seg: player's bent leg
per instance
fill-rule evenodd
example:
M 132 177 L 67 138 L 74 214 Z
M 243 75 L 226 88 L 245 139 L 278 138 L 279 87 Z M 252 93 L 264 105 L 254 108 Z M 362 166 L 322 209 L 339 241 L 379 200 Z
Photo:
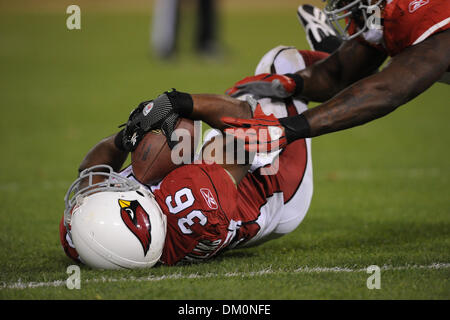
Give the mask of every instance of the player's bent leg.
M 256 67 L 255 75 L 263 73 L 274 73 L 278 74 L 295 73 L 315 63 L 328 57 L 330 54 L 326 52 L 314 50 L 298 50 L 297 48 L 290 46 L 284 46 L 280 45 L 272 49 L 263 56 Z
M 276 161 L 276 171 L 272 173 L 268 170 L 273 164 L 272 156 L 266 154 L 262 155 L 257 154 L 248 175 L 238 184 L 239 196 L 239 218 L 241 241 L 235 245 L 242 247 L 251 247 L 291 232 L 297 228 L 304 218 L 309 208 L 311 202 L 313 191 L 312 163 L 310 139 L 301 139 L 290 144 L 283 150 L 275 155 Z M 212 129 L 206 136 L 205 144 L 221 132 Z M 283 106 L 266 104 L 268 112 L 271 108 L 284 109 L 284 114 L 287 114 L 287 108 Z M 297 114 L 294 107 L 294 114 Z
M 280 219 L 276 227 L 272 233 L 272 237 L 279 237 L 295 230 L 303 220 L 309 209 L 313 193 L 313 184 L 312 163 L 310 145 L 310 141 L 306 141 L 308 154 L 307 155 L 308 159 L 307 160 L 306 169 L 301 182 L 298 188 L 293 195 L 289 202 L 285 203 L 281 211 Z
M 263 73 L 278 73 L 276 74 L 294 73 L 301 70 L 305 68 L 305 63 L 302 56 L 296 48 L 292 46 L 287 46 L 281 45 L 274 48 L 269 51 L 262 57 L 257 66 L 255 71 L 255 75 Z
M 261 244 L 262 243 L 274 239 L 291 232 L 296 229 L 305 217 L 309 209 L 313 193 L 313 178 L 312 161 L 310 143 L 310 139 L 302 139 L 289 144 L 280 155 L 279 160 L 279 170 L 274 176 L 262 176 L 261 173 L 262 168 L 251 174 L 255 177 L 250 177 L 249 181 L 257 181 L 263 184 L 263 189 L 268 191 L 265 199 L 259 209 L 258 215 L 254 222 L 259 226 L 258 233 L 251 238 L 248 242 L 242 245 L 247 247 Z
M 257 154 L 253 162 L 249 177 L 241 182 L 241 191 L 252 190 L 252 183 L 259 185 L 252 191 L 248 192 L 250 197 L 259 192 L 256 190 L 265 190 L 265 196 L 260 199 L 261 203 L 255 206 L 256 212 L 251 213 L 241 227 L 244 234 L 248 234 L 248 241 L 241 243 L 239 247 L 251 247 L 279 237 L 295 230 L 305 217 L 310 205 L 313 193 L 313 177 L 311 149 L 311 139 L 302 139 L 289 144 L 281 153 L 277 154 L 278 158 L 272 157 L 268 154 L 264 155 Z M 257 100 L 266 114 L 274 114 L 277 118 L 296 115 L 306 110 L 307 106 L 305 102 L 297 99 L 286 99 L 282 101 L 277 101 L 273 99 L 261 99 Z M 289 54 L 277 54 L 280 59 L 276 61 L 286 66 L 290 65 L 292 70 L 299 68 L 298 51 L 289 50 Z M 277 55 L 272 53 L 272 57 L 276 59 Z M 293 61 L 297 63 L 288 63 Z

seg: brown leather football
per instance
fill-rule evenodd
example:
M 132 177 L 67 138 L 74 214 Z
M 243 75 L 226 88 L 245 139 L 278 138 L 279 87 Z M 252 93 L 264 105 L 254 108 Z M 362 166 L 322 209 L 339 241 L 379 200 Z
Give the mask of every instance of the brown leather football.
M 180 139 L 176 146 L 171 150 L 163 133 L 159 130 L 155 130 L 149 131 L 139 143 L 138 147 L 131 154 L 131 163 L 135 177 L 142 183 L 147 184 L 155 184 L 161 180 L 173 170 L 186 163 L 180 163 L 180 158 L 193 160 L 194 150 L 194 123 L 191 119 L 180 118 L 177 123 L 175 133 Z M 186 143 L 190 143 L 190 148 L 181 148 L 182 145 L 186 146 Z M 178 131 L 182 134 L 177 134 L 177 129 L 184 129 L 188 131 Z M 191 152 L 187 155 L 183 154 L 186 150 Z

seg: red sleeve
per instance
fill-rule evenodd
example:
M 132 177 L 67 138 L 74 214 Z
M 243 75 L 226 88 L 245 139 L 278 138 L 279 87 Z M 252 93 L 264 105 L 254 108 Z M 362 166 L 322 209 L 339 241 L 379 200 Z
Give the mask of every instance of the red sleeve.
M 445 30 L 450 29 L 450 1 L 446 0 L 395 0 L 387 4 L 383 14 L 384 20 L 384 38 L 386 48 L 391 57 L 399 53 L 409 46 L 419 43 L 435 33 Z
M 360 42 L 369 45 L 385 52 L 392 57 L 401 52 L 408 47 L 420 43 L 432 35 L 450 28 L 450 1 L 446 0 L 391 0 L 385 7 L 382 12 L 383 24 L 383 45 L 369 42 L 361 35 L 356 39 Z M 350 35 L 356 32 L 356 25 L 352 22 L 348 31 Z
M 166 241 L 161 260 L 164 264 L 173 265 L 182 260 L 189 261 L 203 260 L 215 255 L 227 246 L 231 240 L 231 234 L 229 230 L 229 226 L 236 212 L 237 189 L 226 171 L 219 165 L 194 164 L 180 167 L 169 174 L 162 182 L 159 190 L 155 190 L 155 196 L 167 218 L 167 228 Z

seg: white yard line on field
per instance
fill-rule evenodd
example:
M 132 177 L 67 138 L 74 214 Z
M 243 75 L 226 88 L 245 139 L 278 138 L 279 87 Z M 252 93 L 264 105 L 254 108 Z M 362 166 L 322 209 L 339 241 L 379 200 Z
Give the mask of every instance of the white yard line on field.
M 126 282 L 149 282 L 169 280 L 190 279 L 202 279 L 218 277 L 256 277 L 264 275 L 290 274 L 309 273 L 353 273 L 366 272 L 367 268 L 329 267 L 312 267 L 304 266 L 291 271 L 279 269 L 265 269 L 253 272 L 233 272 L 220 274 L 218 273 L 212 273 L 200 274 L 196 273 L 190 274 L 184 274 L 178 273 L 160 276 L 134 277 L 113 278 L 107 277 L 88 279 L 83 279 L 81 274 L 81 280 L 82 284 L 91 283 Z M 46 287 L 60 287 L 66 285 L 66 280 L 59 280 L 43 282 L 24 282 L 20 281 L 10 283 L 4 282 L 0 283 L 0 289 L 24 289 Z M 450 269 L 450 263 L 433 263 L 429 265 L 408 265 L 398 266 L 384 265 L 380 267 L 380 271 L 418 270 L 422 269 L 429 270 Z

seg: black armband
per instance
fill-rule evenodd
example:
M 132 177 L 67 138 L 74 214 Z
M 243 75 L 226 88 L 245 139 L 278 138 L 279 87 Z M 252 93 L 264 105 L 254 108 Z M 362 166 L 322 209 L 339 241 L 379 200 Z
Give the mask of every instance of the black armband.
M 296 84 L 295 89 L 292 95 L 295 96 L 299 95 L 303 90 L 304 82 L 303 78 L 298 74 L 296 73 L 290 73 L 288 74 L 283 74 L 286 76 L 294 80 L 295 84 Z
M 299 139 L 310 137 L 310 126 L 306 118 L 303 114 L 298 115 L 284 118 L 280 118 L 279 121 L 285 129 L 286 138 L 289 143 Z
M 127 151 L 125 147 L 124 148 L 123 139 L 125 131 L 125 129 L 123 129 L 117 133 L 114 139 L 114 144 L 119 150 L 123 151 Z
M 169 99 L 173 107 L 173 110 L 178 114 L 183 117 L 187 117 L 190 116 L 193 110 L 193 102 L 192 98 L 190 94 L 177 91 L 174 89 L 170 92 L 166 92 L 167 96 Z

